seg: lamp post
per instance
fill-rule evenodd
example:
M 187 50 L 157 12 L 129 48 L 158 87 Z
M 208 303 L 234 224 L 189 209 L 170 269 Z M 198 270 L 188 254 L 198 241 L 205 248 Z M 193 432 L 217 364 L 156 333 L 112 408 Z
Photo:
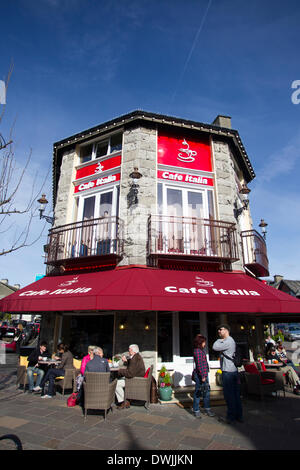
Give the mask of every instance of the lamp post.
M 260 222 L 259 227 L 261 227 L 262 234 L 264 239 L 266 239 L 266 234 L 267 232 L 266 227 L 269 225 L 263 220 L 265 219 L 261 219 L 261 224 Z
M 135 167 L 133 172 L 131 173 L 130 173 L 129 177 L 132 178 L 132 182 L 129 184 L 131 185 L 130 190 L 127 195 L 128 207 L 130 207 L 134 204 L 138 204 L 138 196 L 139 186 L 138 181 L 142 176 L 143 175 L 139 172 L 137 167 Z
M 248 209 L 249 203 L 248 195 L 251 191 L 247 186 L 246 184 L 242 184 L 242 186 L 240 190 L 239 189 L 239 194 L 242 195 L 242 207 L 238 208 L 237 207 L 237 203 L 235 203 L 235 205 L 234 214 L 236 219 L 240 216 L 243 211 Z
M 40 219 L 44 218 L 46 221 L 52 225 L 54 224 L 54 217 L 47 216 L 42 213 L 45 211 L 45 208 L 48 203 L 48 201 L 45 194 L 42 194 L 42 197 L 36 201 L 40 204 L 39 213 L 40 211 Z

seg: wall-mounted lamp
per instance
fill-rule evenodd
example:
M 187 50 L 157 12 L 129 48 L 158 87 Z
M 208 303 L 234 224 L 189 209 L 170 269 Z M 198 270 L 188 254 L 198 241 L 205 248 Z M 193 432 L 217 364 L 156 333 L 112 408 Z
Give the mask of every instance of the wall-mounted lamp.
M 247 186 L 246 184 L 243 184 L 239 192 L 240 196 L 241 194 L 242 203 L 242 207 L 238 208 L 237 205 L 235 202 L 234 215 L 236 219 L 240 216 L 243 211 L 248 209 L 249 203 L 248 195 L 251 191 Z
M 259 227 L 261 227 L 262 234 L 264 239 L 266 239 L 266 236 L 267 232 L 266 227 L 269 225 L 263 220 L 265 219 L 261 219 L 261 224 L 260 222 Z
M 125 330 L 127 326 L 126 318 L 124 318 L 120 321 L 119 326 L 119 330 Z
M 150 330 L 150 323 L 149 319 L 145 319 L 145 323 L 144 328 L 147 332 L 148 331 Z
M 128 206 L 129 207 L 130 207 L 134 204 L 138 204 L 138 196 L 139 186 L 138 181 L 142 176 L 143 175 L 139 172 L 137 167 L 135 167 L 133 172 L 128 176 L 133 179 L 130 182 L 130 189 L 127 196 Z
M 45 194 L 42 194 L 42 197 L 36 201 L 40 204 L 39 213 L 40 211 L 40 219 L 44 218 L 46 221 L 52 225 L 54 224 L 54 217 L 43 215 L 43 213 L 45 210 L 45 208 L 48 203 L 48 201 Z
M 244 325 L 240 325 L 240 329 L 243 330 L 245 329 Z
M 256 328 L 257 327 L 253 324 L 252 326 L 251 324 L 251 330 L 255 330 Z

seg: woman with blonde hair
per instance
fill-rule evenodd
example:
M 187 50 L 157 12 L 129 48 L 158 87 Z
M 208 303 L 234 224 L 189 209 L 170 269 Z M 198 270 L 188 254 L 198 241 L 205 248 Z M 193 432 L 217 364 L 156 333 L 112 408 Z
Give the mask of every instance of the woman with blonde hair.
M 87 355 L 83 357 L 81 364 L 80 373 L 77 377 L 76 379 L 77 391 L 79 391 L 82 385 L 84 376 L 85 369 L 87 364 L 90 360 L 94 358 L 94 349 L 97 347 L 95 346 L 92 345 L 88 346 L 88 353 Z

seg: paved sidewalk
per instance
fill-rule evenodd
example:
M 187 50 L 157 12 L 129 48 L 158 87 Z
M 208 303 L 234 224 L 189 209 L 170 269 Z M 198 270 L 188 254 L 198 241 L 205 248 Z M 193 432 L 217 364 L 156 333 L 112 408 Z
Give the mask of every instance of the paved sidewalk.
M 280 450 L 298 450 L 300 446 L 299 436 L 300 426 L 300 398 L 288 392 L 285 397 L 269 397 L 262 402 L 258 399 L 243 399 L 245 419 L 245 423 L 232 425 L 222 424 L 215 418 L 204 417 L 200 420 L 193 417 L 190 409 L 184 409 L 174 405 L 151 404 L 149 412 L 140 406 L 131 406 L 130 409 L 120 411 L 114 408 L 113 413 L 109 413 L 105 422 L 101 413 L 90 411 L 85 422 L 81 407 L 68 408 L 66 403 L 67 399 L 58 394 L 52 399 L 41 399 L 39 395 L 30 395 L 15 388 L 15 371 L 2 370 L 0 365 L 0 435 L 11 433 L 16 434 L 21 440 L 25 450 L 63 450 L 138 450 L 142 449 L 159 450 L 239 450 L 243 449 Z M 225 416 L 225 406 L 218 406 L 213 409 L 219 416 Z M 11 447 L 8 442 L 0 441 L 0 449 Z

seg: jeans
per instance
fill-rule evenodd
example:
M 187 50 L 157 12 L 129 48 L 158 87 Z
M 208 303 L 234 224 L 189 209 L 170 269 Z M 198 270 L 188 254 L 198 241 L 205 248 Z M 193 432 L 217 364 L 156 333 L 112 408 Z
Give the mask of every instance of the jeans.
M 194 376 L 195 384 L 195 389 L 193 403 L 193 410 L 194 412 L 199 411 L 200 398 L 203 396 L 203 405 L 205 410 L 211 409 L 210 408 L 210 388 L 208 378 L 203 383 L 201 376 L 199 376 L 195 372 Z
M 50 368 L 47 372 L 41 383 L 41 387 L 44 388 L 46 382 L 49 381 L 48 394 L 48 395 L 52 396 L 54 395 L 55 379 L 57 377 L 64 376 L 65 374 L 65 370 L 63 369 Z
M 240 382 L 238 372 L 229 372 L 223 371 L 222 374 L 223 390 L 224 396 L 227 406 L 227 419 L 231 421 L 239 420 L 243 419 L 243 415 L 242 406 L 240 395 Z
M 39 386 L 44 375 L 44 371 L 41 369 L 37 367 L 28 367 L 27 370 L 27 375 L 29 386 L 29 390 L 31 390 L 32 391 L 34 387 L 34 373 L 37 374 L 36 377 L 36 382 L 35 386 Z

